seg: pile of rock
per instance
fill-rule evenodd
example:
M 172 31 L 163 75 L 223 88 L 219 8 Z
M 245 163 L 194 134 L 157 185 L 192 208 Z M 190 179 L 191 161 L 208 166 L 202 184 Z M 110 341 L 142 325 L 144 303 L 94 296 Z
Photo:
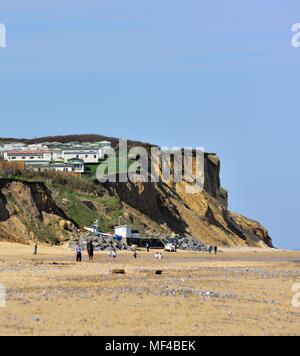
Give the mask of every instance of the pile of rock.
M 86 250 L 87 246 L 87 244 L 91 239 L 93 242 L 93 246 L 94 244 L 95 251 L 103 251 L 113 249 L 121 250 L 125 250 L 129 247 L 122 241 L 119 241 L 113 238 L 114 237 L 104 236 L 99 237 L 93 236 L 87 236 L 83 237 L 80 237 L 79 240 L 82 250 Z M 69 246 L 71 248 L 75 248 L 75 241 L 70 241 Z
M 115 239 L 111 236 L 102 236 L 86 235 L 88 236 L 83 236 L 78 239 L 83 250 L 86 250 L 87 244 L 91 239 L 96 251 L 103 251 L 112 249 L 121 250 L 126 250 L 130 247 L 123 241 L 119 241 Z M 166 238 L 161 238 L 161 241 L 164 241 L 164 244 L 171 243 L 175 245 L 177 249 L 181 250 L 196 251 L 207 251 L 207 248 L 202 242 L 191 237 L 184 237 L 176 236 L 178 237 Z M 69 242 L 69 248 L 75 248 L 75 240 Z
M 178 249 L 182 250 L 199 251 L 207 251 L 207 247 L 200 241 L 192 238 L 193 237 L 176 237 L 175 239 L 175 243 Z

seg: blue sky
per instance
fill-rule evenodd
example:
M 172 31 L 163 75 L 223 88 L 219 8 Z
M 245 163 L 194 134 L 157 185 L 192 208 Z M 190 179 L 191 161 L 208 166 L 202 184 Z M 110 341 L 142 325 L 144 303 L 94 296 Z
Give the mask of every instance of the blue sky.
M 300 220 L 299 194 L 300 169 L 298 160 L 299 142 L 300 49 L 291 47 L 292 25 L 300 20 L 300 6 L 298 0 L 207 1 L 191 0 L 53 0 L 46 3 L 39 0 L 11 1 L 0 0 L 0 23 L 5 23 L 7 30 L 7 48 L 0 50 L 0 136 L 31 137 L 35 136 L 76 133 L 97 133 L 142 140 L 166 146 L 203 146 L 209 151 L 218 153 L 222 161 L 222 184 L 230 192 L 230 209 L 258 220 L 266 226 L 278 247 L 300 248 L 298 224 Z

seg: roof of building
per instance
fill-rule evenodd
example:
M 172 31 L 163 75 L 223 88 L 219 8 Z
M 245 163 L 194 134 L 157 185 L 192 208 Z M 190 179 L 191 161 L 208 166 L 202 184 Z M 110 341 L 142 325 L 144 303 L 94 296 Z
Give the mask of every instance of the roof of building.
M 76 162 L 84 164 L 85 163 L 84 160 L 79 159 L 75 158 L 72 158 L 67 161 L 69 162 Z
M 98 153 L 98 151 L 90 150 L 91 149 L 87 150 L 65 150 L 64 153 L 67 154 L 74 154 L 78 155 L 83 154 L 88 154 L 97 155 Z
M 50 161 L 46 161 L 38 160 L 40 161 L 31 160 L 30 161 L 26 161 L 25 164 L 26 165 L 35 165 L 48 166 L 50 165 Z
M 115 226 L 115 229 L 124 228 L 132 228 L 131 225 L 122 225 L 118 226 Z
M 53 163 L 49 165 L 52 167 L 60 167 L 69 168 L 73 168 L 73 166 L 65 163 Z
M 74 146 L 73 147 L 69 147 L 65 148 L 66 151 L 75 150 L 84 151 L 88 150 L 86 151 L 97 151 L 93 149 L 90 148 L 92 147 L 81 146 L 83 147 Z
M 7 153 L 9 156 L 14 155 L 30 156 L 35 155 L 41 155 L 49 153 L 51 153 L 51 151 L 47 150 L 28 150 L 30 151 L 21 150 L 19 151 L 13 150 L 11 151 L 7 151 Z

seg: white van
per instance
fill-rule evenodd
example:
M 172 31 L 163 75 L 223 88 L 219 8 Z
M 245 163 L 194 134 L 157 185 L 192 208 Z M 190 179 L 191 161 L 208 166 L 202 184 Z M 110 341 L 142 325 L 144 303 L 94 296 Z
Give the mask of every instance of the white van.
M 165 246 L 165 251 L 170 252 L 176 252 L 176 245 L 173 243 L 166 243 Z

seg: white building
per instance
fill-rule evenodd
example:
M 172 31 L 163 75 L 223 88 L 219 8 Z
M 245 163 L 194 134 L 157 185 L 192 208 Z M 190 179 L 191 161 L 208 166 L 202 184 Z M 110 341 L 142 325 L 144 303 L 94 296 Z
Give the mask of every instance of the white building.
M 62 172 L 69 173 L 74 172 L 74 167 L 72 165 L 65 163 L 54 163 L 50 164 L 50 170 L 58 172 Z
M 115 235 L 120 236 L 124 239 L 136 238 L 140 238 L 140 234 L 138 230 L 133 229 L 130 225 L 124 225 L 120 226 L 116 226 L 115 229 Z
M 124 226 L 119 226 L 115 227 L 115 235 L 120 236 L 125 239 L 127 238 L 131 238 L 132 236 L 131 230 L 131 226 L 127 225 L 122 225 Z
M 4 160 L 15 162 L 25 161 L 46 161 L 51 162 L 52 156 L 51 151 L 29 150 L 16 150 L 18 151 L 12 150 L 14 151 L 4 151 L 3 156 Z
M 11 144 L 6 144 L 3 146 L 4 150 L 19 150 L 23 149 L 27 147 L 27 145 L 23 143 L 9 143 Z
M 29 171 L 37 172 L 54 171 L 64 173 L 83 173 L 84 171 L 84 164 L 82 161 L 78 162 L 77 163 L 74 159 L 74 164 L 68 163 L 61 163 L 59 162 L 51 163 L 48 161 L 25 161 L 25 165 L 26 169 L 31 170 Z
M 78 173 L 84 173 L 85 170 L 84 161 L 79 159 L 70 159 L 67 163 L 73 167 L 73 172 Z
M 12 144 L 7 144 L 0 146 L 0 156 L 3 157 L 4 157 L 4 153 L 7 151 L 11 151 L 13 150 L 17 151 L 18 150 L 22 150 L 26 148 L 26 145 L 22 143 L 10 143 Z
M 50 166 L 50 162 L 48 161 L 36 161 L 32 160 L 34 161 L 25 161 L 25 168 L 31 171 L 35 172 L 39 172 L 48 171 Z
M 56 149 L 56 148 L 51 150 L 52 154 L 52 161 L 55 162 L 64 162 L 64 151 L 61 149 Z
M 99 162 L 99 151 L 97 150 L 92 150 L 88 148 L 71 148 L 69 149 L 65 149 L 63 152 L 64 162 L 66 163 L 71 159 L 78 159 L 82 160 L 85 164 L 94 164 Z
M 48 150 L 48 147 L 42 144 L 30 144 L 32 145 L 28 145 L 26 148 L 26 150 Z
M 111 146 L 111 142 L 105 141 L 100 141 L 102 142 L 97 142 L 96 145 L 98 146 L 99 154 L 99 158 L 102 159 L 107 155 L 109 154 L 112 148 Z

